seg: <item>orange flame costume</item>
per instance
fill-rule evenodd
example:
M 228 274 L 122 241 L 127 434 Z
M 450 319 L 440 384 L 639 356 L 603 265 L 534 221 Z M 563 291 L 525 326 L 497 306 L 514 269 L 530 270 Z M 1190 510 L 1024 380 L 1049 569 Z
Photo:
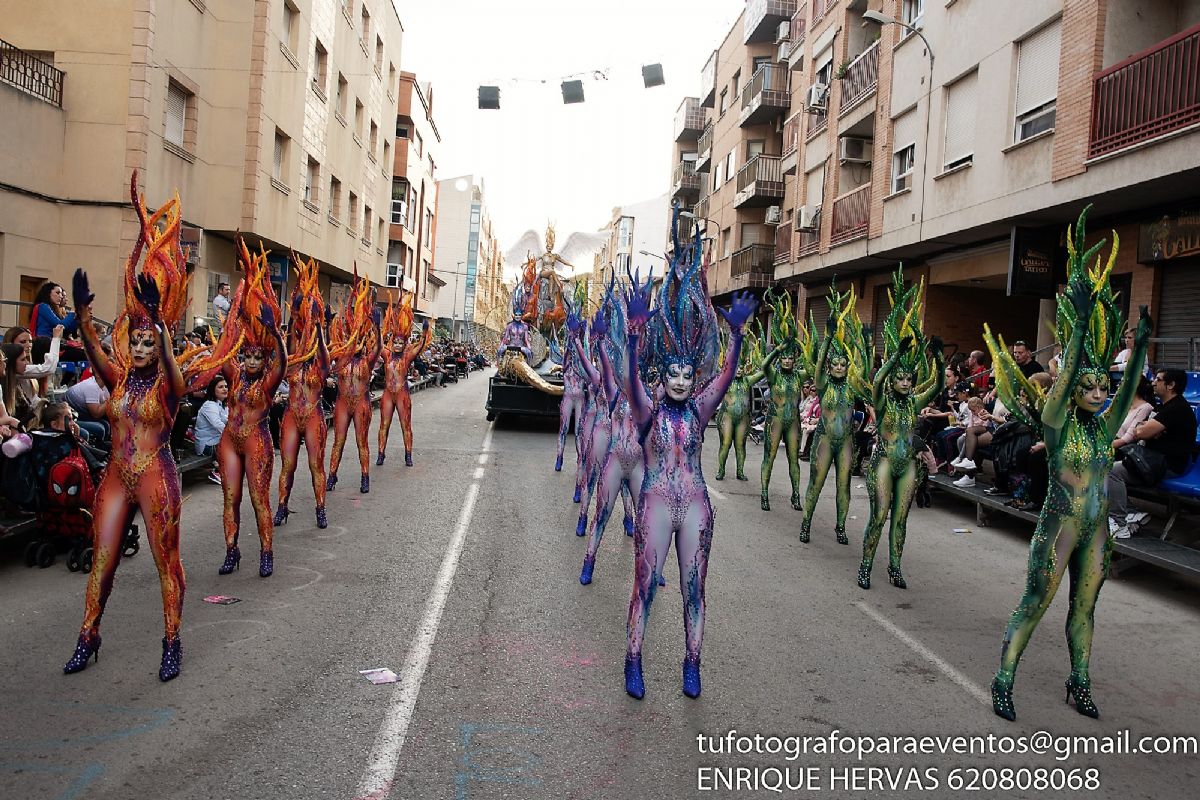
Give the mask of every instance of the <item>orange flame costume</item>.
M 380 314 L 374 306 L 373 293 L 367 280 L 359 278 L 356 272 L 352 296 L 344 312 L 336 317 L 331 327 L 331 358 L 336 364 L 339 392 L 334 411 L 335 440 L 326 482 L 326 490 L 334 490 L 338 479 L 338 472 L 350 424 L 353 419 L 361 472 L 360 492 L 369 493 L 369 427 L 372 411 L 369 399 L 369 385 L 374 366 L 382 348 Z
M 423 326 L 421 336 L 413 342 L 409 342 L 414 319 L 412 306 L 415 294 L 404 292 L 398 305 L 390 303 L 382 325 L 384 350 L 385 389 L 381 399 L 381 421 L 378 436 L 378 450 L 377 465 L 383 465 L 394 408 L 398 414 L 402 430 L 405 453 L 405 465 L 412 466 L 413 439 L 411 417 L 412 401 L 406 378 L 413 360 L 428 347 L 432 339 L 432 331 L 427 320 Z

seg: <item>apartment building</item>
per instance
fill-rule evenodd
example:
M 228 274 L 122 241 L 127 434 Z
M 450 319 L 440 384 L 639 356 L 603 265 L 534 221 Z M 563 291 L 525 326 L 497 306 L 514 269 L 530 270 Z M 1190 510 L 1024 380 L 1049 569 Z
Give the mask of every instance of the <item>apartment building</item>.
M 384 284 L 388 288 L 401 289 L 414 293 L 414 310 L 419 318 L 427 318 L 432 304 L 431 292 L 443 283 L 433 272 L 437 214 L 436 151 L 442 140 L 433 117 L 433 90 L 431 85 L 419 83 L 413 73 L 401 70 L 395 126 L 395 148 L 391 188 L 390 219 L 387 268 Z
M 138 230 L 128 196 L 129 177 L 136 168 L 148 204 L 159 205 L 179 191 L 194 270 L 191 316 L 209 316 L 217 283 L 237 281 L 233 239 L 239 230 L 251 246 L 271 249 L 272 276 L 278 291 L 289 292 L 288 249 L 320 262 L 323 289 L 336 299 L 343 296 L 354 268 L 377 284 L 385 283 L 394 124 L 400 81 L 398 71 L 402 26 L 390 0 L 117 0 L 97 14 L 89 5 L 55 0 L 40 3 L 0 0 L 5 43 L 0 75 L 0 297 L 24 298 L 44 277 L 67 283 L 76 265 L 90 270 L 98 316 L 110 319 L 119 306 L 119 277 Z
M 499 314 L 506 325 L 509 317 L 506 307 L 498 306 L 503 265 L 496 235 L 486 205 L 483 178 L 475 175 L 465 175 L 438 181 L 438 232 L 435 249 L 436 272 L 446 286 L 439 290 L 431 305 L 431 315 L 451 330 L 456 340 L 468 339 L 476 324 L 491 327 L 490 318 Z
M 748 0 L 745 12 L 717 52 L 714 90 L 730 89 L 727 59 L 739 64 L 770 47 L 771 61 L 764 70 L 786 69 L 789 82 L 781 130 L 782 195 L 773 198 L 772 276 L 777 286 L 797 294 L 799 310 L 824 320 L 829 281 L 856 284 L 863 318 L 878 324 L 886 313 L 886 285 L 896 264 L 903 262 L 907 279 L 928 284 L 924 326 L 964 351 L 980 347 L 983 320 L 1010 339 L 1049 342 L 1055 292 L 1063 276 L 1063 232 L 1086 204 L 1094 204 L 1089 223 L 1092 240 L 1119 234 L 1122 248 L 1112 278 L 1130 314 L 1149 304 L 1156 321 L 1156 335 L 1181 341 L 1159 343 L 1152 358 L 1161 363 L 1187 364 L 1200 329 L 1194 312 L 1200 297 L 1200 204 L 1195 187 L 1200 173 L 1200 96 L 1193 80 L 1200 63 L 1200 1 L 1032 0 L 1020 3 L 987 3 L 976 0 Z M 697 214 L 719 220 L 713 295 L 755 283 L 724 266 L 726 228 L 731 256 L 744 246 L 715 194 L 698 204 Z M 697 167 L 717 162 L 728 147 L 712 146 L 701 135 Z M 761 190 L 746 164 L 746 189 Z M 718 115 L 712 136 L 723 132 Z
M 598 292 L 614 273 L 619 279 L 625 278 L 628 270 L 635 270 L 645 277 L 652 269 L 657 275 L 664 272 L 662 258 L 663 244 L 669 237 L 670 204 L 666 194 L 645 200 L 613 208 L 609 221 L 600 232 L 607 235 L 597 255 L 601 269 L 594 274 Z

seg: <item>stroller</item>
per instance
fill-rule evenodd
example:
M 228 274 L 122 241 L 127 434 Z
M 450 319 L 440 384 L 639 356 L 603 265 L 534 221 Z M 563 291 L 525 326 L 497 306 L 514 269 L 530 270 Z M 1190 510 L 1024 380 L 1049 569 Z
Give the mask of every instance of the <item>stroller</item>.
M 59 553 L 66 552 L 68 570 L 89 573 L 92 565 L 92 504 L 103 467 L 86 447 L 68 432 L 37 431 L 31 434 L 32 448 L 6 463 L 2 483 L 4 493 L 10 501 L 23 509 L 37 513 L 39 531 L 24 549 L 26 566 L 51 567 Z M 140 550 L 138 525 L 131 523 L 122 543 L 122 555 L 131 556 Z

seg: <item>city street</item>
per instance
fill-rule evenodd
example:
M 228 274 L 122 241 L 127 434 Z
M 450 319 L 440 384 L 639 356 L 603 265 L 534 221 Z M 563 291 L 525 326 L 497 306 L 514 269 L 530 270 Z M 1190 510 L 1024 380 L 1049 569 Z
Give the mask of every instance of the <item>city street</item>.
M 1195 754 L 1076 755 L 896 754 L 711 754 L 698 752 L 697 735 L 860 736 L 1113 735 L 1128 728 L 1131 737 L 1200 734 L 1195 659 L 1200 649 L 1200 604 L 1195 586 L 1145 566 L 1108 582 L 1100 600 L 1092 665 L 1098 722 L 1062 703 L 1069 664 L 1064 636 L 1066 584 L 1040 626 L 1017 675 L 1015 724 L 993 716 L 988 693 L 1005 624 L 1022 591 L 1029 528 L 1012 520 L 979 529 L 970 506 L 936 493 L 933 509 L 913 509 L 904 562 L 907 592 L 887 583 L 885 540 L 869 593 L 854 584 L 867 505 L 861 478 L 855 478 L 848 548 L 833 539 L 833 478 L 822 496 L 809 545 L 797 542 L 800 515 L 788 506 L 787 470 L 782 455 L 774 471 L 771 513 L 758 510 L 758 448 L 750 445 L 749 482 L 712 481 L 718 439 L 712 431 L 704 455 L 717 519 L 708 579 L 702 697 L 692 701 L 679 691 L 683 643 L 678 569 L 672 556 L 653 609 L 645 648 L 646 696 L 640 703 L 624 694 L 622 671 L 633 545 L 615 514 L 604 539 L 592 586 L 577 582 L 585 542 L 573 535 L 578 507 L 570 502 L 573 471 L 552 472 L 555 439 L 549 424 L 484 419 L 487 373 L 414 395 L 415 467 L 404 468 L 399 426 L 393 426 L 387 464 L 372 468 L 372 493 L 358 494 L 352 438 L 324 532 L 314 526 L 308 472 L 301 458 L 291 521 L 277 531 L 275 576 L 259 579 L 253 517 L 245 500 L 241 543 L 248 569 L 222 578 L 221 489 L 196 477 L 184 482 L 182 555 L 189 580 L 183 620 L 183 672 L 173 683 L 157 681 L 162 623 L 157 574 L 148 547 L 121 565 L 102 629 L 102 658 L 78 675 L 63 676 L 83 611 L 84 578 L 62 566 L 28 570 L 10 543 L 0 559 L 1 796 L 26 800 L 160 798 L 647 798 L 776 796 L 762 786 L 732 792 L 701 767 L 790 766 L 792 786 L 814 766 L 802 793 L 863 797 L 958 797 L 951 770 L 1018 767 L 1098 772 L 1090 797 L 1184 797 L 1194 791 L 1200 760 Z M 402 677 L 395 685 L 371 685 L 358 670 L 389 667 Z M 976 796 L 1056 796 L 1032 789 L 976 791 Z M 202 602 L 215 593 L 241 598 L 229 606 Z

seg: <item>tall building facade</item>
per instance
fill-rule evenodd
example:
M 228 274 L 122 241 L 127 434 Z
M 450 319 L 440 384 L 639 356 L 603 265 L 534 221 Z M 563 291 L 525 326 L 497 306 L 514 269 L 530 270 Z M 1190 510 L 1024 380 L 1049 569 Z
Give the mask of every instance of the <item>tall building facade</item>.
M 486 204 L 483 178 L 475 175 L 465 175 L 438 181 L 438 232 L 435 250 L 436 274 L 445 282 L 431 307 L 431 314 L 452 331 L 454 339 L 468 339 L 474 324 L 486 324 L 481 315 L 490 313 L 495 303 L 495 286 L 502 272 L 498 245 Z M 481 292 L 485 292 L 483 307 L 477 304 Z
M 0 295 L 15 300 L 44 277 L 67 283 L 75 266 L 88 267 L 97 296 L 96 314 L 109 319 L 119 307 L 119 277 L 138 230 L 128 193 L 130 175 L 136 169 L 148 204 L 159 205 L 179 191 L 184 215 L 184 237 L 195 265 L 190 308 L 193 317 L 211 316 L 210 302 L 219 281 L 236 282 L 235 233 L 272 251 L 272 276 L 278 291 L 289 291 L 288 249 L 319 261 L 324 291 L 342 297 L 354 268 L 377 284 L 385 283 L 394 134 L 402 25 L 389 0 L 117 0 L 98 14 L 87 5 L 53 0 L 38 4 L 0 0 L 5 36 L 16 49 L 5 49 L 0 84 Z
M 419 83 L 414 74 L 401 70 L 395 133 L 394 167 L 391 188 L 389 243 L 385 286 L 414 292 L 414 309 L 420 317 L 427 317 L 432 307 L 431 289 L 436 289 L 441 281 L 433 273 L 438 197 L 436 178 L 436 156 L 441 137 L 433 118 L 433 90 L 431 85 Z M 431 277 L 438 282 L 431 285 Z
M 754 202 L 765 204 L 763 259 L 724 268 L 725 244 L 718 238 L 713 295 L 761 281 L 796 293 L 801 314 L 810 309 L 821 322 L 830 279 L 857 286 L 863 318 L 878 322 L 886 313 L 886 285 L 897 262 L 904 264 L 906 280 L 927 282 L 925 328 L 963 350 L 980 348 L 983 321 L 1008 338 L 1049 343 L 1054 296 L 1061 281 L 1063 232 L 1089 202 L 1091 239 L 1121 237 L 1114 282 L 1130 314 L 1149 304 L 1160 341 L 1152 360 L 1187 365 L 1200 330 L 1192 310 L 1200 296 L 1200 248 L 1197 244 L 1200 98 L 1192 82 L 1179 80 L 1200 68 L 1200 2 L 1127 2 L 1112 0 L 1032 0 L 1020 3 L 916 0 L 748 0 L 742 17 L 719 48 L 716 72 L 766 54 L 742 93 L 742 115 L 772 108 L 765 150 L 739 168 L 732 199 L 739 212 Z M 747 244 L 720 209 L 726 201 L 718 192 L 698 201 L 697 212 L 717 220 L 721 238 L 729 228 L 731 257 Z M 713 138 L 707 163 L 704 131 L 698 141 L 697 168 L 710 170 L 730 148 L 720 143 L 722 117 L 709 111 Z M 708 93 L 736 92 L 731 76 L 717 75 Z
M 593 280 L 597 283 L 604 283 L 614 274 L 620 279 L 626 278 L 627 271 L 636 271 L 644 277 L 652 271 L 657 274 L 663 273 L 663 242 L 667 240 L 670 208 L 667 195 L 661 195 L 640 202 L 614 207 L 608 222 L 601 232 L 608 235 L 596 257 L 601 270 L 595 272 Z

